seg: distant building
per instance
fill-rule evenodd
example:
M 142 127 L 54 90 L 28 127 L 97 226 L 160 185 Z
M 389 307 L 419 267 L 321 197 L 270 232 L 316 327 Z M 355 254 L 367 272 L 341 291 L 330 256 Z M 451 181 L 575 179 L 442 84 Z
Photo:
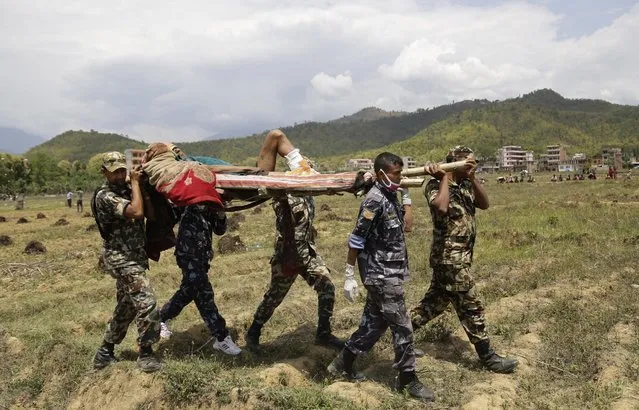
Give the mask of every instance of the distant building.
M 370 159 L 354 158 L 356 159 L 349 159 L 347 163 L 346 167 L 353 170 L 369 170 L 373 169 L 374 165 L 373 161 Z
M 516 171 L 527 170 L 530 164 L 534 163 L 534 155 L 533 151 L 526 151 L 520 146 L 508 145 L 498 149 L 497 156 L 497 162 L 500 169 L 512 171 Z
M 130 170 L 133 166 L 141 165 L 146 150 L 138 149 L 128 149 L 124 151 L 127 166 Z
M 404 168 L 413 168 L 417 166 L 416 163 L 416 162 L 413 158 L 409 156 L 404 156 L 406 157 L 402 157 L 403 165 L 404 163 Z
M 603 148 L 601 152 L 601 159 L 603 165 L 613 166 L 615 169 L 620 170 L 622 169 L 623 165 L 622 151 L 621 148 Z
M 548 145 L 546 148 L 546 154 L 548 157 L 548 164 L 551 166 L 557 166 L 560 161 L 566 161 L 566 151 L 564 147 L 560 145 Z

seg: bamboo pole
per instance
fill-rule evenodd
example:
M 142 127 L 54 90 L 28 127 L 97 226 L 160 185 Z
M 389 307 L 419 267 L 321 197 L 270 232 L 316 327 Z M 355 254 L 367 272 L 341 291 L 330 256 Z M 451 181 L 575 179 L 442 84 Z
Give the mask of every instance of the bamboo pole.
M 441 169 L 447 172 L 453 172 L 458 168 L 468 166 L 467 160 L 462 160 L 464 161 L 459 161 L 447 163 L 440 163 L 439 165 Z M 429 174 L 426 171 L 426 165 L 419 167 L 406 169 L 402 171 L 402 176 L 407 177 L 411 177 L 427 175 Z
M 400 186 L 403 188 L 420 187 L 424 184 L 425 179 L 423 178 L 402 178 L 400 182 Z

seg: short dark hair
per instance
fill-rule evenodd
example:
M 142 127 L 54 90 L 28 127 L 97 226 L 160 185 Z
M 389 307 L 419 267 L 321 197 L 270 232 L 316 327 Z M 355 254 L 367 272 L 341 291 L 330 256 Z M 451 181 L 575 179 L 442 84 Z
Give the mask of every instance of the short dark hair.
M 374 164 L 374 169 L 376 173 L 380 170 L 388 171 L 391 165 L 398 165 L 403 167 L 404 164 L 402 158 L 396 155 L 389 152 L 383 152 L 378 155 L 375 159 Z

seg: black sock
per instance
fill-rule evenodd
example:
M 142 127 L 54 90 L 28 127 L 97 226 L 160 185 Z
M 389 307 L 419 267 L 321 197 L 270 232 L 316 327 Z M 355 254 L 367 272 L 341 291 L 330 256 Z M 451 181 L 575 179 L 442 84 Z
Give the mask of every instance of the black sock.
M 113 353 L 114 349 L 114 343 L 110 343 L 110 342 L 103 341 L 103 342 L 102 346 L 106 348 L 110 353 Z
M 151 345 L 147 345 L 149 346 L 141 346 L 140 349 L 140 356 L 145 356 L 152 355 L 153 353 L 153 351 Z

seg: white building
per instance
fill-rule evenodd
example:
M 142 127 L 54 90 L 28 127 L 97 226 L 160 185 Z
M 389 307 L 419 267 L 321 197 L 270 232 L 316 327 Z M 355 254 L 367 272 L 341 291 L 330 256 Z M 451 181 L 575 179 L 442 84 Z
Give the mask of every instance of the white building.
M 406 157 L 402 157 L 403 165 L 404 163 L 404 168 L 413 168 L 417 166 L 416 163 L 416 162 L 413 158 L 409 156 L 404 156 Z
M 499 167 L 507 169 L 513 169 L 517 167 L 525 168 L 527 164 L 534 162 L 534 155 L 533 151 L 526 151 L 520 146 L 509 145 L 511 146 L 504 146 L 498 150 L 497 154 Z
M 349 159 L 347 163 L 347 168 L 355 170 L 369 170 L 373 169 L 374 165 L 373 161 L 370 159 L 355 158 L 353 159 Z

